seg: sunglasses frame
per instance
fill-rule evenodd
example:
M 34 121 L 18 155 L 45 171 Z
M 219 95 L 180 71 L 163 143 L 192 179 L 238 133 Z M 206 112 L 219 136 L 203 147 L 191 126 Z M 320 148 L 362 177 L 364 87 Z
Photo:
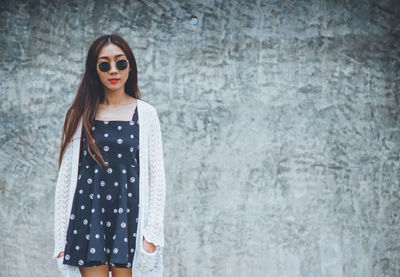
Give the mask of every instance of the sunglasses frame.
M 100 71 L 104 73 L 109 72 L 111 68 L 111 64 L 113 63 L 117 64 L 116 65 L 117 70 L 122 71 L 123 71 L 128 68 L 129 62 L 129 60 L 127 59 L 122 59 L 120 60 L 111 62 L 105 61 L 98 62 L 97 64 L 96 64 Z M 126 68 L 122 69 L 121 70 L 118 66 L 118 62 L 120 62 L 121 61 L 126 61 L 127 63 L 127 64 Z M 101 70 L 100 65 L 101 64 L 103 63 L 107 63 L 109 67 L 108 70 L 105 71 Z

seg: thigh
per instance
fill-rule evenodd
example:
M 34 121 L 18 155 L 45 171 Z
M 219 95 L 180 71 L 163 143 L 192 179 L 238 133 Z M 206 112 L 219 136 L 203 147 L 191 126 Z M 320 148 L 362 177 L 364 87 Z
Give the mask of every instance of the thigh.
M 109 265 L 99 265 L 97 266 L 83 267 L 79 267 L 82 277 L 108 277 L 109 275 Z
M 112 276 L 115 277 L 131 277 L 132 275 L 132 268 L 120 268 L 113 266 L 111 267 L 112 271 Z

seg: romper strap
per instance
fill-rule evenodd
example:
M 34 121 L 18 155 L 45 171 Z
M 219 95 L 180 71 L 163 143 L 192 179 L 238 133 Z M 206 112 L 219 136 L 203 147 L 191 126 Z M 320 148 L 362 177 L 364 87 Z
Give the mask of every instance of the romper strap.
M 137 117 L 137 108 L 138 104 L 136 104 L 135 110 L 133 115 L 131 121 L 135 121 L 135 120 Z

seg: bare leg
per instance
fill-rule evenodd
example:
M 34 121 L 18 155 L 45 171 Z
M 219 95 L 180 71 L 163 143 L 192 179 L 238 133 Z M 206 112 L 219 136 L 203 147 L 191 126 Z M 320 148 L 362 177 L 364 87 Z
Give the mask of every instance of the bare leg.
M 100 266 L 84 267 L 79 267 L 82 277 L 108 277 L 109 275 L 109 265 L 98 265 Z
M 118 268 L 114 266 L 112 266 L 112 276 L 115 277 L 131 277 L 132 275 L 132 268 Z

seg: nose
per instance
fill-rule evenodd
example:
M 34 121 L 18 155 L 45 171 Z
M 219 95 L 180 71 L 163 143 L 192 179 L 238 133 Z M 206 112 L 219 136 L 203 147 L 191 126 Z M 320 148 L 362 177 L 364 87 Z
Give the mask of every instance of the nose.
M 111 67 L 109 72 L 112 73 L 117 73 L 118 71 L 116 66 L 116 62 L 111 62 Z

